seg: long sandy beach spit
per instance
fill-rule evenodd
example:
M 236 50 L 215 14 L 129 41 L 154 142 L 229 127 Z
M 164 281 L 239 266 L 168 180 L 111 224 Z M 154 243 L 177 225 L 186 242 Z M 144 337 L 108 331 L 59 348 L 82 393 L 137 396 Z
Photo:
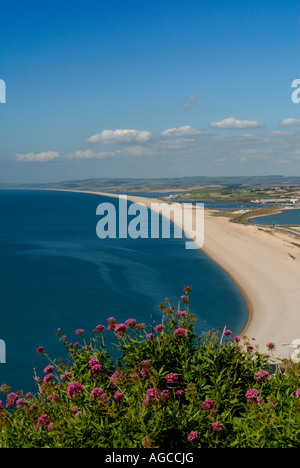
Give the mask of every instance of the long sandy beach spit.
M 205 209 L 204 218 L 204 244 L 201 250 L 225 270 L 239 286 L 249 305 L 249 319 L 247 327 L 241 334 L 246 335 L 253 346 L 258 346 L 259 351 L 263 353 L 267 352 L 266 344 L 272 342 L 276 344 L 275 356 L 282 358 L 289 357 L 293 349 L 285 345 L 300 337 L 300 247 L 292 243 L 293 239 L 289 237 L 287 233 L 260 228 L 254 225 L 243 225 L 231 222 L 227 218 L 215 215 L 214 211 Z M 162 200 L 132 196 L 128 195 L 128 200 L 135 203 L 142 203 L 152 210 L 154 202 L 162 204 Z M 189 209 L 192 218 L 192 205 L 176 203 L 176 210 Z M 86 192 L 109 197 L 120 197 L 116 193 Z M 170 216 L 170 211 L 166 210 L 163 216 Z M 186 232 L 188 237 L 192 233 Z

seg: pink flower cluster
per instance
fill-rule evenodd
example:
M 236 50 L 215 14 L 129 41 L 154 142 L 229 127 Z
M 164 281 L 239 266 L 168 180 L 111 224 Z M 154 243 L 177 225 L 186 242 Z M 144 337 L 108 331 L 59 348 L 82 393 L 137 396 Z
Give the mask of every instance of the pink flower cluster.
M 113 385 L 117 385 L 121 383 L 124 378 L 124 376 L 120 370 L 116 370 L 116 372 L 112 374 L 111 378 L 110 376 L 110 381 Z
M 206 412 L 211 413 L 216 412 L 216 407 L 217 403 L 212 400 L 204 400 L 202 404 L 202 409 L 208 411 Z
M 158 404 L 159 402 L 164 403 L 166 404 L 170 397 L 170 391 L 168 390 L 163 390 L 160 394 L 159 391 L 155 388 L 151 388 L 147 390 L 145 401 L 144 399 L 143 403 L 143 407 L 148 408 L 149 406 Z
M 171 374 L 168 374 L 165 378 L 168 383 L 174 383 L 179 379 L 178 374 L 174 373 L 169 373 Z
M 245 395 L 249 402 L 254 405 L 261 403 L 263 400 L 262 398 L 258 398 L 259 392 L 257 389 L 249 389 L 246 393 Z
M 126 324 L 122 323 L 115 325 L 114 331 L 115 331 L 117 335 L 121 335 L 126 332 L 128 328 Z
M 107 328 L 107 330 L 114 331 L 119 335 L 123 334 L 124 333 L 129 329 L 127 328 L 135 328 L 138 330 L 142 330 L 146 327 L 144 323 L 140 323 L 138 324 L 135 319 L 131 318 L 127 319 L 124 323 L 117 324 L 117 320 L 113 317 L 109 317 L 107 320 L 109 324 Z
M 89 367 L 91 368 L 91 372 L 93 375 L 97 375 L 101 374 L 102 368 L 103 367 L 99 362 L 97 358 L 91 358 L 89 362 Z
M 140 373 L 143 378 L 147 378 L 153 375 L 153 373 L 151 369 L 151 361 L 149 360 L 145 360 L 141 362 L 141 364 L 142 368 Z
M 84 386 L 81 384 L 77 382 L 72 382 L 74 383 L 69 384 L 67 388 L 67 393 L 68 397 L 74 399 L 80 396 L 82 393 L 84 389 Z
M 97 388 L 93 389 L 90 395 L 94 400 L 103 402 L 107 400 L 108 399 L 108 395 L 106 394 L 102 388 Z
M 37 426 L 36 424 L 35 429 L 39 429 L 37 428 L 42 427 L 45 429 L 52 430 L 54 429 L 54 425 L 51 421 L 48 415 L 46 414 L 42 414 L 38 419 Z
M 186 330 L 183 328 L 177 328 L 174 332 L 175 337 L 176 336 L 183 337 L 186 335 Z
M 200 439 L 200 438 L 199 434 L 195 431 L 191 431 L 188 436 L 188 440 L 189 442 L 193 442 L 195 440 Z
M 117 322 L 115 318 L 113 317 L 109 317 L 107 320 L 109 324 L 110 325 L 106 328 L 111 331 L 115 329 L 115 326 Z
M 9 394 L 8 393 L 7 398 L 6 407 L 7 409 L 12 408 L 15 403 L 16 403 L 18 396 L 16 393 L 13 392 Z
M 269 381 L 270 379 L 269 372 L 264 370 L 260 371 L 258 371 L 256 375 L 257 376 L 256 379 L 258 381 L 263 381 L 261 380 Z
M 136 322 L 137 323 L 135 319 L 129 318 L 131 319 L 126 320 L 125 323 L 128 327 L 132 328 L 136 326 Z
M 221 432 L 223 428 L 223 426 L 221 422 L 217 421 L 217 422 L 212 423 L 212 427 L 215 432 Z
M 160 395 L 157 389 L 155 388 L 151 388 L 149 389 L 148 389 L 146 394 L 146 398 L 143 402 L 143 407 L 147 407 L 151 405 L 151 404 L 155 404 L 159 402 L 159 399 Z
M 270 350 L 274 350 L 276 346 L 274 342 L 270 342 L 266 344 L 266 347 Z

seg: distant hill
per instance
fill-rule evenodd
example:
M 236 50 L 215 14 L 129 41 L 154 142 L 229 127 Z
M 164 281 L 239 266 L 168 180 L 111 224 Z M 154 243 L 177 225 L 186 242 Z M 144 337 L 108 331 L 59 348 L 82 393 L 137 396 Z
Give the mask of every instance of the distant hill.
M 220 176 L 214 177 L 202 176 L 175 178 L 153 178 L 149 179 L 143 178 L 138 179 L 124 178 L 99 178 L 65 181 L 53 183 L 44 183 L 9 185 L 2 184 L 1 188 L 29 188 L 87 190 L 97 190 L 109 192 L 119 191 L 118 192 L 150 191 L 171 190 L 169 191 L 194 189 L 199 187 L 216 185 L 227 186 L 242 186 L 251 187 L 277 185 L 300 185 L 300 177 L 273 175 L 268 176 L 234 176 L 224 177 Z

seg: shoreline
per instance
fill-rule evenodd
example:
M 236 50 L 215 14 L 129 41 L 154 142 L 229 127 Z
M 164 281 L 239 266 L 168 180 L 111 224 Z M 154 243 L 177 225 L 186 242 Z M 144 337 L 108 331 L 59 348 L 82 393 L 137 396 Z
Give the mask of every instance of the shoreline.
M 204 244 L 201 248 L 202 252 L 206 255 L 226 272 L 239 288 L 248 306 L 248 322 L 241 335 L 246 335 L 251 344 L 262 353 L 267 353 L 266 343 L 274 342 L 276 347 L 272 354 L 276 357 L 283 359 L 289 357 L 293 349 L 282 344 L 290 343 L 300 335 L 298 309 L 300 302 L 300 247 L 291 243 L 292 239 L 287 234 L 282 232 L 270 233 L 270 230 L 254 225 L 243 225 L 230 222 L 227 218 L 215 216 L 214 210 L 204 209 Z M 32 189 L 37 190 L 64 191 L 100 195 L 106 197 L 118 198 L 124 194 L 118 194 L 102 192 L 66 189 Z M 152 203 L 167 203 L 165 200 L 127 195 L 128 201 L 145 204 L 149 210 Z M 161 216 L 171 217 L 168 209 L 167 213 L 161 212 Z M 178 204 L 177 210 L 182 210 L 183 204 Z M 183 231 L 190 237 L 189 233 L 183 227 Z
M 205 225 L 203 253 L 218 265 L 228 274 L 238 287 L 246 301 L 248 308 L 248 323 L 240 335 L 246 335 L 254 347 L 258 347 L 259 351 L 263 353 L 268 352 L 266 345 L 270 342 L 275 342 L 276 347 L 273 352 L 274 356 L 282 359 L 287 358 L 291 355 L 292 349 L 282 344 L 289 343 L 298 338 L 297 325 L 299 321 L 297 309 L 300 303 L 300 248 L 292 244 L 286 234 L 281 233 L 271 234 L 266 230 L 258 226 L 235 224 L 225 218 L 216 216 L 214 210 L 204 209 L 204 220 Z M 134 203 L 144 203 L 150 210 L 152 203 L 165 203 L 165 201 L 150 198 L 127 195 L 128 200 Z M 81 192 L 86 193 L 93 193 L 108 197 L 119 198 L 118 194 L 99 192 Z M 182 210 L 182 206 L 188 206 L 183 204 L 179 204 L 177 209 Z M 169 216 L 169 212 L 165 213 L 161 211 L 163 216 Z

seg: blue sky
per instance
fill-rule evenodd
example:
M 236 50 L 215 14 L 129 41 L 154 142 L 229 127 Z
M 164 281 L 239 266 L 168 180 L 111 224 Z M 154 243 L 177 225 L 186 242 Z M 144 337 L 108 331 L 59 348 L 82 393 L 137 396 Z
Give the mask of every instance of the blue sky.
M 300 105 L 291 101 L 293 79 L 300 79 L 300 0 L 205 1 L 199 0 L 92 1 L 2 0 L 0 8 L 0 78 L 6 82 L 6 104 L 0 104 L 0 183 L 45 182 L 96 177 L 177 177 L 195 175 L 266 175 L 271 174 L 300 175 Z

